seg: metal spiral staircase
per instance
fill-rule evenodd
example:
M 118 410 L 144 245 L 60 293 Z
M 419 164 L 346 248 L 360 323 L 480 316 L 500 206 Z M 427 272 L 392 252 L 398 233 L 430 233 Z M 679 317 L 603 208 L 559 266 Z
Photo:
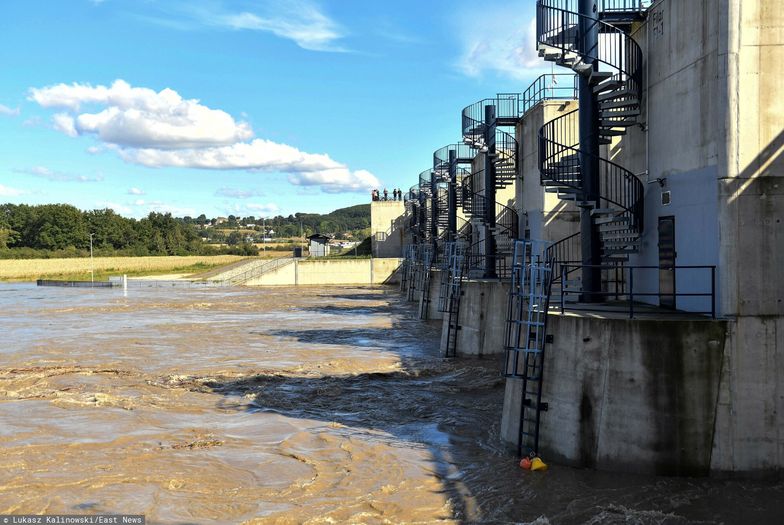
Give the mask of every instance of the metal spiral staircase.
M 485 187 L 485 169 L 477 170 L 463 180 L 462 195 L 465 213 L 472 221 L 487 226 L 487 233 L 495 239 L 495 273 L 499 276 L 506 276 L 508 266 L 506 260 L 511 257 L 515 241 L 518 237 L 518 213 L 512 208 L 494 199 L 495 191 L 503 189 L 514 183 L 517 176 L 518 144 L 512 132 L 520 116 L 520 93 L 507 93 L 478 101 L 464 108 L 462 115 L 462 126 L 463 142 L 476 152 L 485 153 L 491 160 L 495 173 L 492 191 Z M 481 270 L 485 260 L 482 241 L 476 241 L 467 249 L 469 271 L 475 273 Z M 488 212 L 493 207 L 492 222 Z
M 546 60 L 571 69 L 589 82 L 598 102 L 598 144 L 610 145 L 614 138 L 626 134 L 628 128 L 637 124 L 642 98 L 642 52 L 639 46 L 620 25 L 628 24 L 644 15 L 645 3 L 638 0 L 600 0 L 597 18 L 578 14 L 577 0 L 537 0 L 537 39 L 539 55 Z M 574 201 L 578 207 L 589 209 L 594 224 L 598 226 L 602 263 L 616 263 L 628 260 L 629 255 L 639 252 L 644 216 L 643 207 L 644 185 L 632 172 L 602 156 L 597 156 L 581 147 L 581 140 L 574 130 L 578 129 L 579 109 L 547 122 L 539 131 L 539 166 L 542 184 L 546 186 L 546 192 L 557 194 L 560 199 Z M 559 281 L 561 273 L 558 263 L 579 260 L 579 234 L 563 239 L 548 249 L 548 257 L 555 262 L 553 281 Z M 598 164 L 599 188 L 592 196 L 585 193 L 583 181 L 583 165 L 586 161 Z M 592 30 L 600 36 L 592 46 L 586 39 Z M 617 26 L 603 20 L 612 20 Z
M 540 178 L 546 192 L 556 194 L 562 200 L 574 201 L 582 210 L 593 237 L 597 232 L 602 263 L 624 261 L 639 249 L 643 223 L 644 185 L 630 171 L 596 153 L 635 124 L 641 108 L 642 88 L 642 54 L 638 44 L 618 25 L 627 25 L 644 15 L 645 3 L 641 0 L 597 0 L 594 6 L 600 8 L 589 16 L 578 14 L 578 2 L 584 11 L 590 10 L 590 2 L 581 0 L 537 0 L 537 38 L 539 53 L 544 59 L 572 69 L 580 78 L 579 98 L 597 106 L 597 122 L 591 122 L 590 107 L 583 116 L 592 126 L 579 126 L 580 109 L 565 114 L 545 124 L 538 132 Z M 546 247 L 527 241 L 518 241 L 515 248 L 505 338 L 506 358 L 503 375 L 520 379 L 520 406 L 518 436 L 518 453 L 539 453 L 541 416 L 549 405 L 542 400 L 545 350 L 552 337 L 547 332 L 547 321 L 553 288 L 557 283 L 562 295 L 567 280 L 566 263 L 583 261 L 583 240 L 578 232 Z

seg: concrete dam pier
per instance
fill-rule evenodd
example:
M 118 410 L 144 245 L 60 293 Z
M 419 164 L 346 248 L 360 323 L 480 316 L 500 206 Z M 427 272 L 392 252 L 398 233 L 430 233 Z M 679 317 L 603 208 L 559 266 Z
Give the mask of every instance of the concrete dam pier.
M 465 106 L 461 112 L 459 141 L 435 150 L 399 208 L 372 206 L 378 253 L 401 246 L 400 292 L 418 307 L 419 318 L 441 323 L 441 354 L 447 358 L 480 357 L 496 361 L 506 389 L 503 406 L 493 407 L 501 424 L 501 440 L 520 456 L 539 455 L 559 463 L 602 470 L 685 476 L 780 476 L 784 465 L 784 284 L 779 268 L 784 264 L 784 104 L 777 92 L 784 55 L 784 15 L 776 1 L 709 0 L 704 2 L 617 0 L 538 0 L 535 44 L 542 61 L 553 63 L 559 71 L 536 78 L 522 93 L 500 93 Z

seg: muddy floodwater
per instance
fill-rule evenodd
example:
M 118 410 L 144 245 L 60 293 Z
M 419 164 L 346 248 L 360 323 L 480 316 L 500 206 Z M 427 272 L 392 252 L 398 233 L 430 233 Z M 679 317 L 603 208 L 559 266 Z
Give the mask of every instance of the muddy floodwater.
M 496 359 L 445 361 L 438 356 L 439 324 L 416 321 L 413 308 L 395 290 L 378 288 L 164 289 L 89 289 L 38 288 L 27 284 L 0 284 L 0 513 L 145 513 L 148 523 L 608 523 L 784 523 L 784 486 L 781 482 L 660 478 L 600 473 L 554 465 L 545 473 L 523 472 L 498 440 L 503 384 Z

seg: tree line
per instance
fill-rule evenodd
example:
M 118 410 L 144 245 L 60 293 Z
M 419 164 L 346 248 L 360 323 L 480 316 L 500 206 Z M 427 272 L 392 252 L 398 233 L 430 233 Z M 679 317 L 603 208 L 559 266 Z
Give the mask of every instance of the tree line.
M 152 213 L 141 219 L 126 218 L 109 209 L 83 211 L 71 205 L 62 204 L 30 205 L 0 204 L 0 258 L 57 257 L 82 256 L 89 252 L 91 233 L 95 255 L 137 256 L 158 255 L 197 255 L 224 254 L 255 255 L 259 251 L 245 237 L 234 235 L 230 246 L 216 247 L 205 243 L 216 229 L 206 227 L 218 221 L 203 216 L 177 218 L 168 213 Z M 285 217 L 280 216 L 264 220 L 268 230 L 273 228 L 276 237 L 298 236 L 301 228 L 305 235 L 313 232 L 332 233 L 343 231 L 364 231 L 370 224 L 369 205 L 361 205 L 334 211 L 327 215 L 299 213 Z M 238 228 L 261 222 L 253 217 L 242 218 L 231 216 L 228 222 L 215 226 L 222 228 Z M 231 235 L 221 234 L 225 238 Z

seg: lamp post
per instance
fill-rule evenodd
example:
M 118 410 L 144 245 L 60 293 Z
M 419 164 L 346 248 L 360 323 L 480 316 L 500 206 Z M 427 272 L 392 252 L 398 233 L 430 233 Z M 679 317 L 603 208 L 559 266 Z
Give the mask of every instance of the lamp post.
M 90 241 L 90 264 L 91 280 L 91 284 L 94 285 L 94 274 L 93 253 L 93 239 L 94 233 L 90 233 L 89 235 Z

